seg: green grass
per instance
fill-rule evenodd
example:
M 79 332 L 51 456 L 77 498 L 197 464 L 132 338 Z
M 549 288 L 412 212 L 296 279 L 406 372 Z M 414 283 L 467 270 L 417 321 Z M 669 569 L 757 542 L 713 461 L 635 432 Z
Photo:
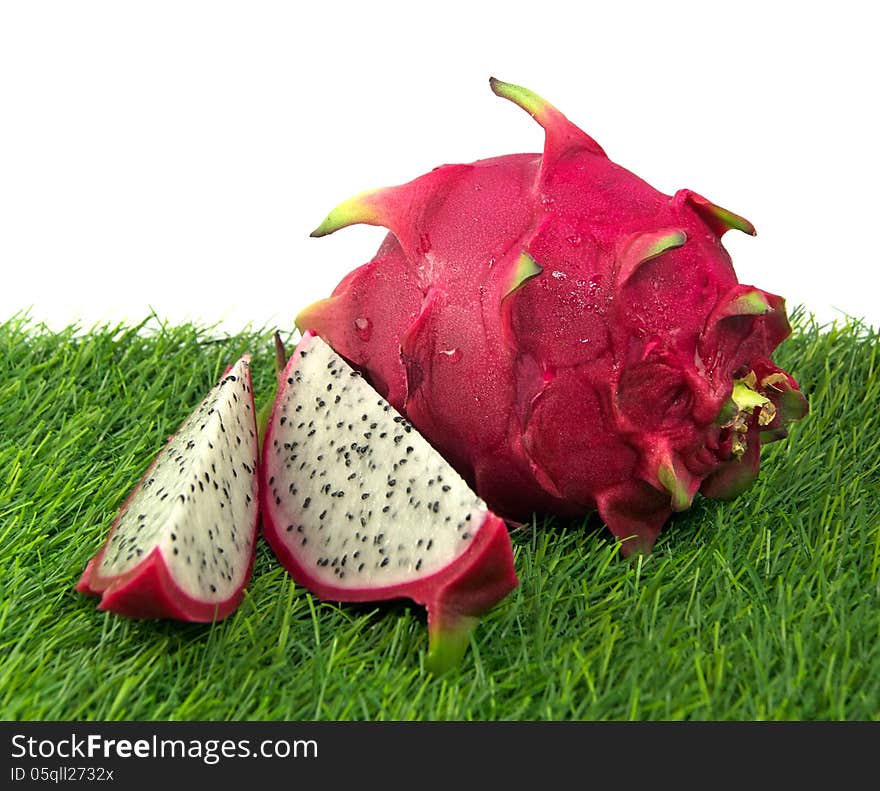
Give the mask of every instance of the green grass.
M 139 327 L 103 327 L 54 333 L 19 316 L 0 326 L 0 717 L 6 719 L 261 720 L 265 719 L 474 720 L 880 720 L 880 357 L 877 333 L 854 322 L 821 327 L 803 318 L 776 356 L 809 394 L 812 412 L 786 440 L 765 448 L 760 479 L 745 495 L 728 504 L 698 499 L 691 510 L 672 518 L 651 556 L 634 563 L 624 561 L 597 518 L 567 524 L 541 519 L 512 535 L 520 587 L 481 621 L 461 666 L 439 679 L 422 669 L 427 640 L 423 610 L 405 602 L 373 606 L 323 604 L 292 582 L 261 541 L 246 598 L 236 614 L 214 626 L 128 620 L 95 610 L 95 601 L 72 590 L 87 560 L 102 543 L 115 511 L 158 448 L 237 354 L 252 351 L 257 399 L 271 394 L 274 373 L 270 333 L 254 331 L 217 339 L 208 328 L 164 326 L 152 319 Z

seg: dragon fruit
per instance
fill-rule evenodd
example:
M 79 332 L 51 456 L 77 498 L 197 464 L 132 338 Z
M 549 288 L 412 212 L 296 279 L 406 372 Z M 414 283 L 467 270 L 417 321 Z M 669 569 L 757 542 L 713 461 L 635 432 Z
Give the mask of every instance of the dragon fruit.
M 355 602 L 409 598 L 427 607 L 429 636 L 428 669 L 438 674 L 458 662 L 481 615 L 517 586 L 510 541 L 505 523 L 491 512 L 444 459 L 367 382 L 318 337 L 306 331 L 282 373 L 263 443 L 260 486 L 263 535 L 295 580 L 324 600 Z
M 196 409 L 166 443 L 121 508 L 110 529 L 106 543 L 89 562 L 76 588 L 83 593 L 101 595 L 99 609 L 139 618 L 169 618 L 200 622 L 220 621 L 237 608 L 252 571 L 258 523 L 258 441 L 249 357 L 245 355 L 229 368 Z
M 491 79 L 492 91 L 526 110 L 545 130 L 544 154 L 514 154 L 461 165 L 443 165 L 407 184 L 363 193 L 336 207 L 311 235 L 320 237 L 357 222 L 390 229 L 375 258 L 346 276 L 329 297 L 301 311 L 296 325 L 314 331 L 367 376 L 379 392 L 433 443 L 496 512 L 511 520 L 526 520 L 535 512 L 574 516 L 597 510 L 626 553 L 650 551 L 669 516 L 690 506 L 697 492 L 719 499 L 740 494 L 758 474 L 761 443 L 785 437 L 790 423 L 806 415 L 807 403 L 794 379 L 771 362 L 770 353 L 791 332 L 782 298 L 739 282 L 720 237 L 731 228 L 754 235 L 753 224 L 686 188 L 666 196 L 608 158 L 600 146 L 545 100 L 525 88 Z

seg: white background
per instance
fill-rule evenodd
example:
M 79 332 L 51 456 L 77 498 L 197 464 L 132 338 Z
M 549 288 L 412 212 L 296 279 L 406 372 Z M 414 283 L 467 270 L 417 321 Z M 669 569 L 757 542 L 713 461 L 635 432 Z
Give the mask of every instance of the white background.
M 489 92 L 488 76 L 526 85 L 552 102 L 603 145 L 610 157 L 669 194 L 684 185 L 753 220 L 758 238 L 731 233 L 724 237 L 741 279 L 804 305 L 823 322 L 853 315 L 879 327 L 880 126 L 877 109 L 880 62 L 871 3 L 672 2 L 386 2 L 0 2 L 0 321 L 23 309 L 53 326 L 142 319 L 152 310 L 173 323 L 190 318 L 236 330 L 246 324 L 290 327 L 297 310 L 328 293 L 348 270 L 370 259 L 385 232 L 358 226 L 319 240 L 307 236 L 337 202 L 366 188 L 407 181 L 436 165 L 541 148 L 542 132 L 522 111 Z

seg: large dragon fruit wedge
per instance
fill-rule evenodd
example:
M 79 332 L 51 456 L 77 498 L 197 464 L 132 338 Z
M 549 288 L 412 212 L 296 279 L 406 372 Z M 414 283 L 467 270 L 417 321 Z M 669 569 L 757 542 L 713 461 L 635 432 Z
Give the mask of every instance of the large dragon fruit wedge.
M 101 596 L 99 608 L 130 617 L 167 618 L 200 622 L 219 621 L 237 608 L 252 571 L 258 523 L 258 439 L 250 372 L 250 358 L 246 355 L 230 367 L 160 451 L 117 514 L 104 545 L 89 562 L 77 586 L 77 591 Z
M 544 154 L 514 154 L 466 164 L 441 166 L 405 185 L 360 194 L 334 209 L 312 235 L 321 236 L 353 223 L 379 224 L 391 230 L 373 260 L 345 276 L 330 297 L 305 309 L 297 318 L 299 328 L 314 330 L 354 365 L 443 453 L 496 512 L 511 519 L 526 519 L 535 511 L 575 516 L 596 509 L 627 553 L 650 550 L 670 514 L 688 508 L 697 492 L 722 499 L 739 495 L 757 476 L 761 443 L 783 438 L 790 422 L 806 415 L 807 403 L 793 378 L 770 362 L 770 353 L 790 332 L 782 298 L 739 282 L 720 237 L 732 228 L 754 235 L 752 223 L 685 188 L 668 197 L 609 159 L 599 145 L 542 98 L 524 88 L 492 79 L 492 91 L 526 110 L 545 130 Z
M 355 602 L 408 598 L 427 607 L 429 646 L 425 667 L 438 674 L 458 663 L 481 616 L 517 586 L 512 549 L 505 522 L 493 514 L 428 442 L 320 338 L 306 331 L 281 375 L 278 391 L 266 429 L 260 473 L 261 508 L 264 537 L 295 580 L 324 600 Z

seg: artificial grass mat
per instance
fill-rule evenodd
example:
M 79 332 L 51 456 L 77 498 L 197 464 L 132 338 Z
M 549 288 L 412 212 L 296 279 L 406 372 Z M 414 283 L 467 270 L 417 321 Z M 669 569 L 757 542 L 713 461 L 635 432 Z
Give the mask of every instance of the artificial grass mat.
M 854 321 L 823 326 L 797 315 L 794 334 L 774 355 L 807 392 L 812 412 L 785 440 L 763 448 L 760 479 L 743 496 L 728 504 L 697 498 L 693 507 L 668 522 L 651 557 L 625 562 L 598 518 L 568 522 L 540 518 L 512 534 L 520 587 L 482 619 L 461 666 L 437 679 L 423 669 L 427 639 L 424 612 L 414 604 L 344 605 L 321 603 L 290 579 L 261 539 L 245 601 L 231 617 L 216 625 L 134 621 L 95 610 L 96 600 L 72 590 L 87 561 L 103 542 L 116 510 L 165 440 L 237 356 L 250 351 L 258 405 L 273 393 L 274 369 L 271 331 L 247 330 L 234 337 L 218 337 L 210 328 L 166 325 L 152 318 L 137 326 L 107 326 L 54 333 L 20 315 L 0 326 L 0 719 L 21 720 L 877 720 L 880 715 L 880 360 L 877 332 Z

